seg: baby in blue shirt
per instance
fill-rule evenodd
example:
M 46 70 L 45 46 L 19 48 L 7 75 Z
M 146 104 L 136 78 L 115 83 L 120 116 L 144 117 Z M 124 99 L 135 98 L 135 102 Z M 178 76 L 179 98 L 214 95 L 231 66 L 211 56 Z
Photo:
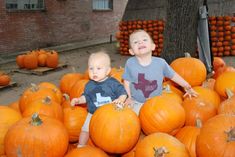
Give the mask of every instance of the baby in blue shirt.
M 89 138 L 89 125 L 92 115 L 96 110 L 99 107 L 105 104 L 113 102 L 113 103 L 117 104 L 121 103 L 122 104 L 124 103 L 127 97 L 127 94 L 123 85 L 117 80 L 111 77 L 109 77 L 109 74 L 111 70 L 111 65 L 110 58 L 108 54 L 102 51 L 96 53 L 92 53 L 89 57 L 88 62 L 88 70 L 90 81 L 86 84 L 84 92 L 81 97 L 77 98 L 73 98 L 71 101 L 71 106 L 75 106 L 77 104 L 82 104 L 87 103 L 88 113 L 84 124 L 81 131 L 79 138 L 79 142 L 78 147 L 82 147 L 82 146 L 86 145 L 87 142 Z

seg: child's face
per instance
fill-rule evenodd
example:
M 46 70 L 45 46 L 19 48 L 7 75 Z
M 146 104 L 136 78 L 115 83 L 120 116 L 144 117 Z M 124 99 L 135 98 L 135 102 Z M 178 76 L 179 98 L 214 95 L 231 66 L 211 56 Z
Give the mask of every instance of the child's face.
M 105 59 L 97 59 L 93 58 L 95 59 L 91 59 L 88 64 L 88 71 L 90 79 L 95 81 L 97 82 L 101 82 L 105 80 L 110 72 L 111 69 L 109 65 L 105 61 Z
M 134 33 L 130 37 L 130 45 L 131 47 L 129 51 L 131 55 L 135 55 L 141 57 L 139 56 L 148 55 L 152 55 L 152 51 L 155 49 L 155 45 L 150 37 L 146 32 L 142 31 Z

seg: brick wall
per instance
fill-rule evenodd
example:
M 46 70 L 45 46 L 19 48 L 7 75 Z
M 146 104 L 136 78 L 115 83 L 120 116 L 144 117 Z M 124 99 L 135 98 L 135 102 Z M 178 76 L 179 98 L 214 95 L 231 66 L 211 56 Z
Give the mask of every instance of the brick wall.
M 63 1 L 55 0 L 45 0 L 46 11 L 32 11 L 10 12 L 5 11 L 5 1 L 0 0 L 0 54 L 28 50 L 45 47 L 58 45 L 73 42 L 77 42 L 86 40 L 90 40 L 107 38 L 109 39 L 110 35 L 114 35 L 118 28 L 118 24 L 122 16 L 126 6 L 127 0 L 113 0 L 114 5 L 113 11 L 92 11 L 92 0 L 67 0 Z

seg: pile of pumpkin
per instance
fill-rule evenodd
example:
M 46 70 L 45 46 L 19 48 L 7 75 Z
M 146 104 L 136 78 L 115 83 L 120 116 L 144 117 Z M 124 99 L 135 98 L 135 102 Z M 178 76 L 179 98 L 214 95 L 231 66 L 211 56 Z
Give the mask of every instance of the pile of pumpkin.
M 170 157 L 226 157 L 235 156 L 235 76 L 235 71 L 232 67 L 218 74 L 216 78 L 206 79 L 207 73 L 204 64 L 199 60 L 195 58 L 178 58 L 171 63 L 172 68 L 176 71 L 186 80 L 190 83 L 194 90 L 198 93 L 198 97 L 183 97 L 185 91 L 170 80 L 165 80 L 163 92 L 161 96 L 157 96 L 147 100 L 142 107 L 138 116 L 128 107 L 118 107 L 112 104 L 108 104 L 101 107 L 95 112 L 91 120 L 90 127 L 90 138 L 87 146 L 80 148 L 76 148 L 79 137 L 80 130 L 85 120 L 87 114 L 86 105 L 71 107 L 70 102 L 71 98 L 78 97 L 82 94 L 85 85 L 88 81 L 88 77 L 87 72 L 81 73 L 68 73 L 61 77 L 59 88 L 50 82 L 43 82 L 37 85 L 33 85 L 24 91 L 18 101 L 13 103 L 8 106 L 0 106 L 0 155 L 11 157 L 23 156 L 46 157 L 73 157 L 77 156 L 88 157 L 106 157 L 111 156 L 134 157 L 161 157 L 165 156 Z M 123 73 L 123 68 L 113 68 L 110 75 L 122 82 L 121 76 Z M 227 66 L 220 57 L 221 60 L 215 59 L 213 63 L 218 68 Z
M 0 86 L 6 86 L 10 84 L 11 80 L 10 76 L 9 75 L 5 73 L 0 71 Z
M 119 50 L 120 54 L 125 55 L 129 55 L 129 35 L 134 31 L 140 29 L 144 29 L 145 31 L 149 33 L 153 40 L 156 45 L 156 49 L 153 51 L 153 55 L 156 56 L 160 56 L 161 52 L 163 48 L 164 39 L 163 38 L 163 34 L 165 22 L 164 21 L 160 19 L 161 20 L 141 20 L 121 21 L 119 24 L 119 30 L 116 34 L 116 38 L 119 44 Z M 209 19 L 209 26 L 211 43 L 212 47 L 211 50 L 214 56 L 224 56 L 235 55 L 235 16 L 231 16 L 227 15 L 225 16 L 211 16 L 207 19 Z
M 24 68 L 30 70 L 35 69 L 39 67 L 44 67 L 55 68 L 58 66 L 59 62 L 59 57 L 58 53 L 54 50 L 47 50 L 39 49 L 41 50 L 36 50 L 30 51 L 24 54 L 18 55 L 16 58 L 16 62 L 19 68 Z
M 209 17 L 209 21 L 210 27 L 209 25 L 210 31 L 210 33 L 212 49 L 211 49 L 214 56 L 224 56 L 235 55 L 235 16 L 230 16 L 226 15 L 227 16 L 211 16 Z

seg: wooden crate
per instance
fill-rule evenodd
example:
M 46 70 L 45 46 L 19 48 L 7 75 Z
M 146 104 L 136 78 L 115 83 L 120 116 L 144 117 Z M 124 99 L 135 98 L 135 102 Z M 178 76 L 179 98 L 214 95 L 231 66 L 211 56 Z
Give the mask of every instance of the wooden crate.
M 46 73 L 54 71 L 67 67 L 67 64 L 61 63 L 55 68 L 42 67 L 38 67 L 37 69 L 27 70 L 29 69 L 15 69 L 14 72 L 24 73 L 27 74 L 42 75 L 46 74 Z
M 3 86 L 0 85 L 0 90 L 7 88 L 13 87 L 18 85 L 17 84 L 16 82 L 10 82 L 9 85 Z

